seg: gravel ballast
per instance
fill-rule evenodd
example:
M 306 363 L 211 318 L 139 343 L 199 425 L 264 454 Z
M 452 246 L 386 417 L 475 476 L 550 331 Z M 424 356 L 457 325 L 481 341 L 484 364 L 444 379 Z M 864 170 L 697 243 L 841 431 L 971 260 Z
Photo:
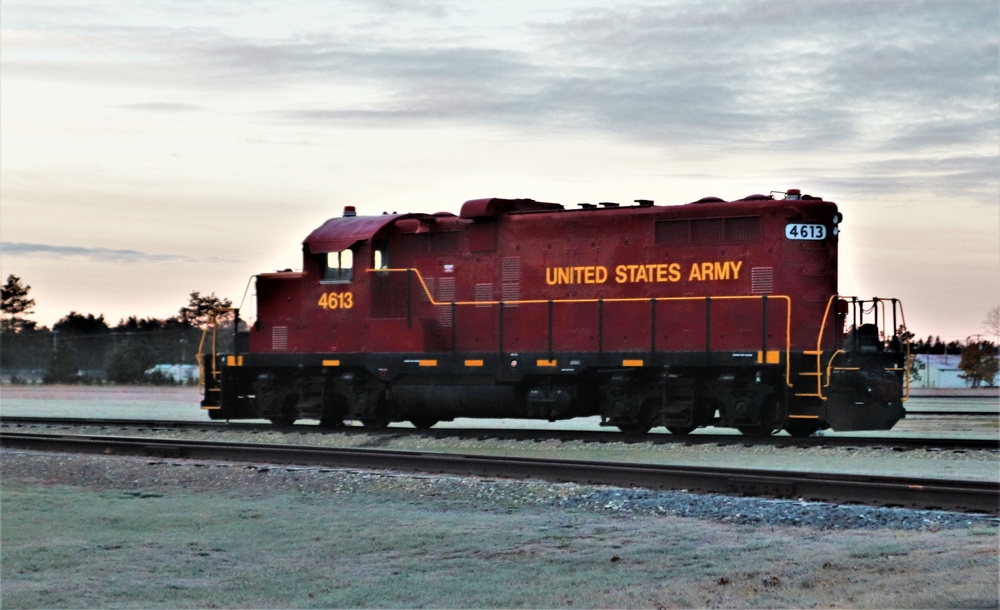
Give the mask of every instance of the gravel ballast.
M 312 492 L 363 493 L 367 486 L 386 487 L 427 497 L 461 498 L 473 502 L 511 501 L 563 509 L 581 509 L 624 514 L 666 515 L 733 524 L 778 527 L 803 526 L 825 530 L 892 528 L 908 530 L 965 528 L 979 526 L 996 527 L 1000 522 L 996 516 L 943 511 L 890 508 L 706 494 L 492 478 L 439 475 L 415 475 L 386 471 L 324 468 L 264 464 L 246 465 L 196 460 L 152 461 L 140 458 L 53 454 L 42 452 L 3 450 L 3 474 L 6 479 L 38 481 L 48 484 L 97 485 L 129 481 L 129 487 L 141 487 L 152 483 L 158 487 L 174 484 L 182 488 L 193 486 L 197 490 L 228 489 L 258 489 L 287 486 Z

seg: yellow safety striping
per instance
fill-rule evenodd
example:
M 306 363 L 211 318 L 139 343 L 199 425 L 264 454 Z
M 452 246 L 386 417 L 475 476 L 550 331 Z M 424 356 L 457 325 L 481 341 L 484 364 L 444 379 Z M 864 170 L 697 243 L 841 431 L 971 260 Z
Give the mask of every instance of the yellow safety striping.
M 550 360 L 538 359 L 537 362 L 537 366 L 542 367 L 557 367 L 557 360 Z
M 203 410 L 220 410 L 222 406 L 204 406 L 200 408 Z
M 789 419 L 817 419 L 820 417 L 817 415 L 788 415 Z
M 481 367 L 484 365 L 484 361 L 479 359 L 470 359 L 465 361 L 465 367 Z
M 777 350 L 768 350 L 766 353 L 761 351 L 757 351 L 757 359 L 758 363 L 771 364 L 779 364 L 781 352 Z
M 644 366 L 644 361 L 640 359 L 624 359 L 622 362 L 622 366 L 629 367 L 640 367 Z
M 243 356 L 235 356 L 231 355 L 227 357 L 227 366 L 243 366 Z
M 323 366 L 338 367 L 341 365 L 340 360 L 333 359 L 331 360 L 323 360 L 322 363 Z
M 439 364 L 437 360 L 419 360 L 418 362 L 419 366 L 424 367 L 435 367 Z

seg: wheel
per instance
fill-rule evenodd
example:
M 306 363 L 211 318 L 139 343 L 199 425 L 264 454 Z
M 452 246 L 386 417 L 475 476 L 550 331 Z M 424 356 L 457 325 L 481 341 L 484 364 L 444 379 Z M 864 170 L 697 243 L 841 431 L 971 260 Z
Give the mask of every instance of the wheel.
M 272 415 L 269 419 L 273 425 L 281 427 L 292 426 L 298 417 L 298 404 L 299 398 L 297 393 L 288 392 L 285 396 L 280 411 Z
M 768 437 L 774 434 L 780 427 L 779 419 L 780 405 L 777 399 L 772 395 L 767 397 L 762 401 L 760 409 L 760 423 L 746 426 L 736 426 L 740 433 L 748 437 Z
M 696 426 L 667 426 L 667 430 L 673 434 L 681 436 L 687 435 L 695 429 L 696 429 Z
M 652 429 L 654 421 L 654 417 L 658 402 L 657 398 L 650 398 L 643 402 L 637 414 L 635 423 L 619 424 L 616 426 L 624 433 L 630 435 L 642 435 L 646 434 Z
M 820 427 L 818 423 L 810 422 L 790 421 L 786 424 L 785 429 L 791 436 L 804 438 L 810 436 L 819 430 Z
M 348 412 L 347 400 L 342 396 L 336 395 L 329 398 L 328 402 L 323 406 L 320 417 L 319 426 L 323 428 L 341 428 L 346 427 L 345 419 Z
M 389 419 L 362 419 L 361 422 L 363 427 L 367 429 L 372 429 L 374 430 L 383 429 L 387 427 L 389 423 Z
M 429 429 L 438 423 L 438 420 L 417 418 L 410 420 L 413 425 L 418 429 Z

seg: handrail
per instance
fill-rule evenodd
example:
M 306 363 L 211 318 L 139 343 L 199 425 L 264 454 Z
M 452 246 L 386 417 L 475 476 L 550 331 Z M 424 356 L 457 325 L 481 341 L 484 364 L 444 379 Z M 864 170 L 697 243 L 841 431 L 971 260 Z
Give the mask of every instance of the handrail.
M 786 306 L 785 343 L 785 370 L 786 385 L 792 388 L 790 363 L 792 304 L 791 297 L 784 295 L 737 295 L 666 297 L 627 297 L 605 298 L 555 299 L 532 299 L 476 301 L 437 301 L 429 289 L 419 269 L 412 268 L 392 268 L 366 269 L 367 273 L 414 273 L 418 280 L 430 305 L 455 307 L 460 306 L 493 306 L 559 304 L 571 304 L 592 303 L 601 305 L 605 303 L 667 302 L 686 301 L 758 300 L 773 299 L 783 300 Z
M 204 361 L 204 346 L 210 329 L 212 334 L 211 345 L 211 374 L 213 378 L 217 377 L 216 363 L 218 354 L 218 343 L 217 339 L 218 319 L 220 313 L 239 311 L 239 308 L 225 307 L 220 307 L 212 311 L 209 321 L 203 329 L 202 335 L 196 355 L 196 360 L 199 367 L 199 392 L 204 394 L 206 382 L 206 367 Z
M 210 327 L 213 333 L 212 344 L 212 374 L 214 378 L 217 343 L 215 335 L 216 329 L 213 315 L 212 324 L 204 327 L 198 349 L 195 355 L 199 370 L 199 378 L 198 385 L 199 393 L 205 394 L 206 376 L 204 357 L 204 347 Z
M 831 377 L 831 373 L 833 366 L 833 360 L 839 355 L 847 353 L 843 350 L 838 349 L 833 353 L 828 361 L 826 369 L 826 380 L 822 387 L 826 388 L 830 386 L 832 375 Z
M 826 330 L 830 312 L 834 303 L 842 299 L 846 302 L 850 298 L 850 303 L 856 307 L 862 307 L 862 320 L 855 320 L 855 323 L 862 322 L 865 303 L 871 303 L 876 325 L 879 329 L 881 342 L 887 341 L 890 336 L 897 337 L 896 313 L 898 309 L 902 329 L 906 330 L 905 313 L 901 301 L 895 298 L 874 297 L 868 300 L 834 294 L 829 298 L 817 337 L 816 352 L 818 359 L 818 366 L 823 367 L 819 357 L 823 353 L 822 345 L 823 337 Z M 904 333 L 903 338 L 904 365 L 902 369 L 903 375 L 904 390 L 902 400 L 907 401 L 909 397 L 910 387 L 910 344 L 909 339 Z M 831 381 L 832 363 L 837 356 L 846 352 L 836 348 L 828 361 L 826 369 L 826 381 L 819 386 L 818 397 L 827 400 L 822 394 L 822 388 L 829 387 Z M 885 302 L 890 301 L 893 307 L 893 326 L 891 336 L 887 331 L 888 325 Z M 878 324 L 880 310 L 882 317 L 882 325 Z M 818 372 L 821 377 L 823 372 L 821 367 Z M 888 370 L 901 370 L 897 368 Z

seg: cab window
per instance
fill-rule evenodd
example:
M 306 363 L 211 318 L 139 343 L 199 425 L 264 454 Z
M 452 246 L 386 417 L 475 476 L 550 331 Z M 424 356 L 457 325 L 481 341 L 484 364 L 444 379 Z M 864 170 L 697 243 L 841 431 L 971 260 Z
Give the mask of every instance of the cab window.
M 325 261 L 323 261 L 322 279 L 325 281 L 344 282 L 348 282 L 352 280 L 353 266 L 353 251 L 349 249 L 337 252 L 330 252 L 326 254 Z
M 388 251 L 388 245 L 384 242 L 376 244 L 373 255 L 373 269 L 390 269 Z

